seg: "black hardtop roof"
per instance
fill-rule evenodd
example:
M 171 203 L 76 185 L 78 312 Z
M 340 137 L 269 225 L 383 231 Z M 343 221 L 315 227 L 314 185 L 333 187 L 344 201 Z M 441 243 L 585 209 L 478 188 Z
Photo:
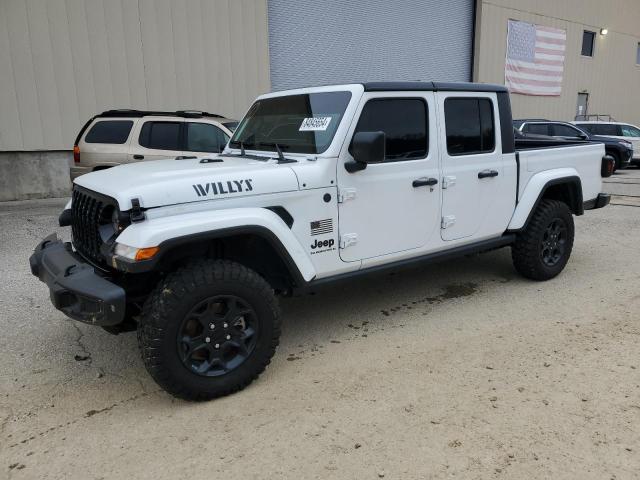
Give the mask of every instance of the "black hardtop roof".
M 508 92 L 507 88 L 503 85 L 483 83 L 459 82 L 436 82 L 414 81 L 400 81 L 398 82 L 368 82 L 363 84 L 365 91 L 450 91 L 473 92 Z

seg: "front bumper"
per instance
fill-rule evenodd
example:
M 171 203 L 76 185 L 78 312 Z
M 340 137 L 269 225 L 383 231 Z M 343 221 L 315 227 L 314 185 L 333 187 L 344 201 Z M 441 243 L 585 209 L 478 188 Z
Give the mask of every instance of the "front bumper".
M 606 206 L 610 203 L 611 198 L 610 194 L 605 193 L 601 193 L 595 198 L 584 202 L 584 210 L 589 210 L 602 208 Z
M 105 326 L 112 326 L 120 323 L 124 320 L 126 304 L 126 295 L 124 289 L 98 274 L 93 267 L 85 262 L 72 251 L 70 243 L 63 243 L 55 234 L 51 234 L 38 245 L 29 259 L 32 273 L 49 287 L 51 300 L 55 308 L 61 311 L 70 318 L 92 325 Z

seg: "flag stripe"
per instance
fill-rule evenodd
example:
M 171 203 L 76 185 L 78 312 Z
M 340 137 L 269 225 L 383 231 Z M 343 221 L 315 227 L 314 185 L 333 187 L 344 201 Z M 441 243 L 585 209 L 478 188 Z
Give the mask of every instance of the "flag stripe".
M 511 92 L 533 95 L 559 95 L 561 91 L 566 44 L 566 31 L 557 28 L 541 26 L 519 21 L 509 20 L 508 24 L 507 45 L 507 52 L 505 60 L 505 83 Z
M 526 74 L 532 74 L 545 77 L 549 77 L 562 78 L 562 72 L 557 70 L 549 70 L 538 68 L 533 67 L 535 66 L 525 66 L 521 65 L 517 67 L 509 63 L 506 66 L 506 70 L 509 70 L 511 72 L 520 72 Z

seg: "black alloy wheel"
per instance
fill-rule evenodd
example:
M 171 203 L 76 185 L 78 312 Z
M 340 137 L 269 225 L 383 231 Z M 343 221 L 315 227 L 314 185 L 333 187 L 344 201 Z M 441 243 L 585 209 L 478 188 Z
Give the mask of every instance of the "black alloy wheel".
M 567 227 L 564 221 L 560 218 L 554 218 L 549 224 L 543 234 L 540 251 L 541 258 L 544 264 L 549 267 L 552 267 L 558 264 L 565 254 L 567 238 Z
M 205 376 L 216 376 L 223 375 L 241 365 L 255 349 L 258 325 L 256 314 L 252 307 L 244 300 L 236 296 L 230 295 L 216 295 L 208 298 L 200 302 L 187 314 L 182 323 L 177 339 L 177 346 L 180 357 L 184 365 L 192 372 Z

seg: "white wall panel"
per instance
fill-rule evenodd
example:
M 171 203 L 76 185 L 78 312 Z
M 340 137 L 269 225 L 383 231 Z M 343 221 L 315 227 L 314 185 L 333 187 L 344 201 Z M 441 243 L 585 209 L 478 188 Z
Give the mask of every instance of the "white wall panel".
M 200 109 L 237 117 L 242 115 L 255 96 L 270 90 L 266 0 L 0 0 L 0 150 L 69 150 L 81 125 L 95 113 L 112 108 L 167 109 Z

